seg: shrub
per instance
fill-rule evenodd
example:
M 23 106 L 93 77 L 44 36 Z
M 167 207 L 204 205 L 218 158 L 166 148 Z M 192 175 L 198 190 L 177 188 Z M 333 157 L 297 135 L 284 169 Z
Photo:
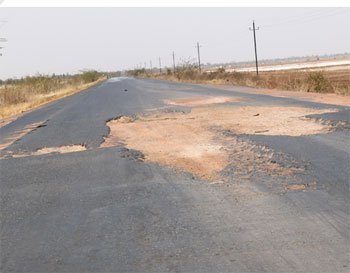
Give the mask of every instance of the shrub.
M 323 93 L 332 92 L 333 90 L 333 88 L 331 84 L 327 78 L 326 78 L 322 72 L 311 72 L 313 73 L 309 73 L 307 79 L 306 78 L 307 88 L 307 92 L 318 92 Z
M 82 79 L 84 83 L 90 83 L 96 81 L 100 78 L 101 75 L 102 74 L 94 70 L 90 70 L 88 71 L 84 71 L 81 75 L 81 79 Z

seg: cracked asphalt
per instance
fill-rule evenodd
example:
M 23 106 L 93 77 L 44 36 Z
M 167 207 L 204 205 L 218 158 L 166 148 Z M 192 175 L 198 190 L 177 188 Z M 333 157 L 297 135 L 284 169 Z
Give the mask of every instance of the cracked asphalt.
M 209 86 L 127 78 L 113 78 L 97 86 L 49 104 L 26 114 L 0 129 L 1 144 L 17 131 L 37 122 L 44 122 L 42 126 L 24 136 L 1 152 L 8 153 L 33 152 L 40 148 L 79 144 L 86 145 L 87 151 L 64 154 L 51 154 L 18 158 L 7 156 L 0 160 L 1 219 L 0 272 L 349 272 L 349 180 L 350 174 L 349 107 L 323 104 L 291 98 L 281 98 L 244 92 L 244 88 L 217 88 Z M 120 147 L 98 148 L 109 131 L 105 121 L 122 115 L 133 115 L 164 106 L 163 100 L 195 96 L 238 96 L 245 99 L 230 105 L 267 105 L 300 106 L 319 108 L 337 108 L 339 112 L 317 116 L 332 123 L 342 122 L 342 126 L 328 134 L 297 137 L 249 135 L 241 136 L 283 154 L 306 166 L 305 172 L 294 177 L 278 177 L 256 174 L 249 180 L 241 179 L 225 171 L 229 181 L 225 183 L 196 180 L 191 174 L 176 172 L 169 168 L 143 162 L 141 153 Z M 286 191 L 283 186 L 295 183 L 310 185 L 303 191 Z M 186 107 L 174 107 L 178 110 L 189 111 Z

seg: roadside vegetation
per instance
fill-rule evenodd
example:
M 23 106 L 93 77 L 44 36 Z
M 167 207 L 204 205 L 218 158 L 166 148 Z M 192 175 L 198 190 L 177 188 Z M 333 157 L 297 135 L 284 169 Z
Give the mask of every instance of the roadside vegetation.
M 334 93 L 344 95 L 350 95 L 350 70 L 318 71 L 300 71 L 296 70 L 272 72 L 261 72 L 258 77 L 254 72 L 228 72 L 222 68 L 212 72 L 200 72 L 195 66 L 188 65 L 177 68 L 175 73 L 168 68 L 165 73 L 151 73 L 142 69 L 129 71 L 129 75 L 137 77 L 148 77 L 167 80 L 196 83 L 223 84 L 243 86 L 294 91 L 314 92 L 321 93 Z
M 18 79 L 9 79 L 5 81 L 0 81 L 0 119 L 12 116 L 36 107 L 43 104 L 72 94 L 87 88 L 105 79 L 105 74 L 91 70 L 89 71 L 85 71 L 80 74 L 72 75 L 40 75 Z

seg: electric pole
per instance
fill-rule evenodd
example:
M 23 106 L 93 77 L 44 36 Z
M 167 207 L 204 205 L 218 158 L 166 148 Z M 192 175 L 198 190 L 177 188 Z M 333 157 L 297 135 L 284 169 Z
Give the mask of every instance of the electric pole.
M 199 72 L 201 72 L 201 68 L 200 55 L 200 48 L 199 50 L 200 46 L 198 41 L 197 44 L 197 46 L 195 47 L 197 47 L 198 61 Z
M 0 38 L 0 42 L 7 42 L 7 39 L 5 38 Z M 3 49 L 5 47 L 0 47 L 0 49 Z M 0 53 L 0 56 L 2 56 L 2 53 Z
M 150 60 L 150 71 L 152 74 L 152 60 Z
M 173 72 L 175 75 L 175 69 L 176 71 L 175 66 L 175 55 L 174 50 L 172 54 L 173 58 Z
M 160 56 L 159 59 L 159 72 L 162 73 L 161 60 Z
M 255 27 L 255 23 L 253 20 L 253 28 L 249 28 L 250 31 L 253 31 L 254 40 L 255 56 L 256 67 L 256 71 L 257 77 L 259 73 L 258 68 L 258 63 L 257 52 L 256 37 L 255 31 L 260 29 L 258 28 L 260 27 L 256 28 Z

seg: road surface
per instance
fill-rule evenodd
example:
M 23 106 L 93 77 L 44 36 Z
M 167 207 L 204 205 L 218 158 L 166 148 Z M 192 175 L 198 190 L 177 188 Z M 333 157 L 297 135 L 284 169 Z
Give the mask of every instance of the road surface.
M 1 272 L 349 272 L 349 114 L 350 108 L 303 101 L 293 98 L 280 98 L 243 92 L 245 88 L 219 88 L 162 81 L 125 78 L 113 78 L 95 87 L 52 103 L 25 115 L 0 129 L 1 143 L 26 126 L 39 122 L 40 126 L 4 149 L 2 153 L 34 152 L 41 148 L 77 144 L 85 144 L 87 151 L 63 154 L 58 153 L 16 158 L 7 155 L 0 160 L 1 174 Z M 282 177 L 263 177 L 255 181 L 232 180 L 228 183 L 211 183 L 199 180 L 187 173 L 176 172 L 170 168 L 141 161 L 134 154 L 123 147 L 99 148 L 109 131 L 105 121 L 123 115 L 132 115 L 163 106 L 163 100 L 195 96 L 237 96 L 247 99 L 233 104 L 242 105 L 276 105 L 339 109 L 337 113 L 320 115 L 319 118 L 333 122 L 343 121 L 343 126 L 328 134 L 299 137 L 277 136 L 243 136 L 257 143 L 264 144 L 276 151 L 284 153 L 307 166 L 306 171 L 296 179 L 303 183 L 316 183 L 315 187 L 302 191 L 278 191 Z

